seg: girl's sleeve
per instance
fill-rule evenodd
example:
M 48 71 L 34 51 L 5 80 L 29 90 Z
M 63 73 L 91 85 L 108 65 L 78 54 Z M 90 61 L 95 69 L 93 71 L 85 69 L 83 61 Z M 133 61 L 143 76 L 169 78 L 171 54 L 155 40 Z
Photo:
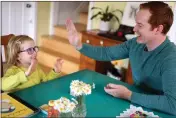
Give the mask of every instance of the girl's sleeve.
M 44 73 L 42 69 L 38 66 L 39 74 L 41 76 L 42 82 L 46 82 L 46 81 L 54 79 L 60 77 L 61 72 L 59 73 L 54 72 L 54 70 L 52 70 L 47 74 Z
M 19 85 L 20 84 L 27 81 L 27 77 L 26 77 L 24 72 L 20 69 L 16 67 L 12 67 L 8 69 L 5 74 L 2 78 L 2 90 L 5 91 L 9 91 L 13 89 Z

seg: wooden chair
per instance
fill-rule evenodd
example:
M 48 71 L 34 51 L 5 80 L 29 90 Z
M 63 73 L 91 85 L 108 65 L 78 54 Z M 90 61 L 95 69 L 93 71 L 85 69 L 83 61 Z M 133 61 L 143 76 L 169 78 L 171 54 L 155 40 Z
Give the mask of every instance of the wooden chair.
M 11 37 L 16 36 L 14 34 L 11 34 L 7 35 L 1 36 L 1 47 L 3 44 L 4 48 L 5 59 L 8 59 L 6 58 L 7 56 L 7 47 L 8 41 L 9 41 Z M 2 60 L 2 50 L 1 53 L 1 77 L 2 77 L 4 73 L 3 70 L 3 64 L 4 64 Z
M 126 74 L 126 78 L 125 82 L 132 85 L 134 83 L 132 77 L 132 72 L 130 63 L 129 62 L 128 68 Z

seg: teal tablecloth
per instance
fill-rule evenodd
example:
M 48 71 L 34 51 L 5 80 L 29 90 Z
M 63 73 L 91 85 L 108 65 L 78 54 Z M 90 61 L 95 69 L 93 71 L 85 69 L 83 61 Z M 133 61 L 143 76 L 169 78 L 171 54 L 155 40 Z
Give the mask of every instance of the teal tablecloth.
M 36 107 L 38 107 L 44 104 L 47 104 L 49 100 L 54 100 L 64 96 L 71 99 L 72 97 L 70 94 L 70 84 L 72 80 L 76 80 L 78 79 L 90 84 L 95 83 L 95 89 L 93 89 L 92 94 L 87 96 L 86 97 L 87 115 L 87 117 L 112 117 L 119 116 L 122 112 L 128 108 L 129 108 L 131 103 L 128 101 L 113 97 L 104 92 L 104 86 L 109 83 L 114 83 L 124 85 L 133 91 L 136 91 L 141 92 L 134 86 L 132 86 L 117 80 L 110 78 L 107 76 L 88 70 L 84 70 L 65 76 L 61 77 L 57 79 L 46 82 L 20 91 L 15 92 L 14 94 L 18 96 L 22 99 Z M 170 115 L 160 112 L 147 109 L 144 108 L 144 110 L 151 111 L 155 114 L 161 117 L 170 117 Z M 33 117 L 37 117 L 46 116 L 40 112 L 40 113 Z

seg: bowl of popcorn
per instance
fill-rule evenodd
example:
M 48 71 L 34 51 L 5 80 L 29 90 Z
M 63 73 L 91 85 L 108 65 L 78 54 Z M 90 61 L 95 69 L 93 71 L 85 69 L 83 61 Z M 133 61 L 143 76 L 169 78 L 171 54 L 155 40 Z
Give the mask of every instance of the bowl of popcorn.
M 76 106 L 76 103 L 73 101 L 71 101 L 65 97 L 61 97 L 60 99 L 54 100 L 50 100 L 48 104 L 49 104 L 49 106 L 53 107 L 53 109 L 57 110 L 59 114 L 59 117 L 70 117 L 73 115 L 71 113 Z

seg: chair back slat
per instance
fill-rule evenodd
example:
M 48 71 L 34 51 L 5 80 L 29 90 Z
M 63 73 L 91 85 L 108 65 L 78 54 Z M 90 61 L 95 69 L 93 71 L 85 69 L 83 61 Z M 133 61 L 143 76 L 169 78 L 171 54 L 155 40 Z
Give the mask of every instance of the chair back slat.
M 14 36 L 16 36 L 14 34 L 10 34 L 8 35 L 1 36 L 1 46 L 4 46 L 4 52 L 5 53 L 1 52 L 1 77 L 2 77 L 4 73 L 3 72 L 3 68 L 4 70 L 3 65 L 2 54 L 5 54 L 5 60 L 7 56 L 7 46 L 10 39 Z

